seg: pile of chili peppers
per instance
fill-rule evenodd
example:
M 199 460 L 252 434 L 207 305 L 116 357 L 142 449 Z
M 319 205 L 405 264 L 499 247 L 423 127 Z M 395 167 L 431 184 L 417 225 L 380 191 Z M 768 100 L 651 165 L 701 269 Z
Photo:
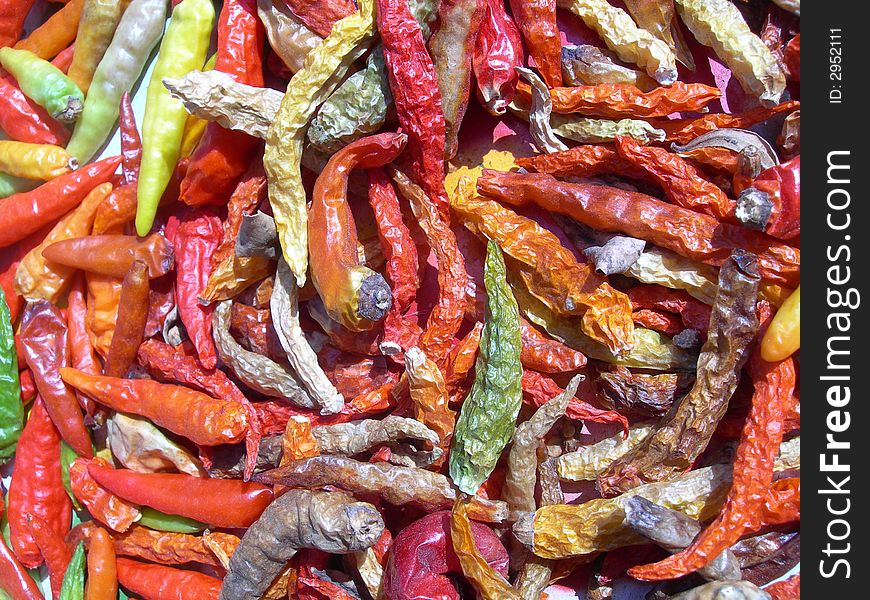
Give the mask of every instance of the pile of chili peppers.
M 428 599 L 588 598 L 626 600 L 619 579 L 649 581 L 657 598 L 799 598 L 798 562 L 800 509 L 800 269 L 799 2 L 696 0 L 213 0 L 0 0 L 0 458 L 13 468 L 3 496 L 0 598 L 79 600 Z M 120 155 L 103 151 L 117 129 Z

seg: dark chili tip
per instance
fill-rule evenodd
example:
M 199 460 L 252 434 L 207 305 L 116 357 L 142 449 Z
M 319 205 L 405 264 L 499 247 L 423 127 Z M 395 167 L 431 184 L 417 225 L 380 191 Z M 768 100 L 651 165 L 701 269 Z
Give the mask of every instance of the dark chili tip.
M 379 273 L 374 273 L 364 279 L 360 287 L 358 305 L 358 314 L 362 317 L 371 321 L 377 321 L 383 318 L 392 303 L 392 297 L 390 288 L 383 276 Z
M 279 257 L 279 245 L 276 226 L 273 218 L 259 211 L 252 215 L 243 214 L 236 243 L 236 255 L 241 256 L 262 256 L 272 259 Z
M 735 217 L 745 228 L 763 231 L 766 227 L 771 216 L 773 207 L 772 201 L 767 193 L 752 187 L 749 187 L 742 192 L 737 200 L 735 212 Z
M 688 329 L 684 329 L 673 337 L 673 343 L 679 348 L 690 350 L 698 348 L 701 346 L 701 336 L 699 330 L 690 328 Z

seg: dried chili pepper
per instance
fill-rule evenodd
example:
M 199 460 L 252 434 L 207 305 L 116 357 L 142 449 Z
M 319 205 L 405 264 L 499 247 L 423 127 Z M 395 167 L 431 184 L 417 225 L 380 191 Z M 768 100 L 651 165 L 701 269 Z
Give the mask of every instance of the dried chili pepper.
M 523 401 L 539 408 L 554 397 L 561 394 L 563 390 L 552 380 L 534 371 L 524 370 L 522 380 Z M 585 420 L 604 423 L 620 423 L 625 431 L 628 432 L 628 420 L 618 412 L 599 409 L 577 398 L 571 398 L 566 413 L 570 419 Z
M 639 27 L 625 11 L 609 4 L 604 0 L 562 0 L 559 4 L 580 17 L 586 25 L 595 31 L 612 51 L 624 62 L 636 64 L 645 70 L 648 75 L 663 85 L 671 85 L 677 80 L 676 59 L 675 54 L 669 46 L 646 29 Z
M 360 139 L 350 144 L 332 156 L 327 166 L 318 178 L 308 219 L 310 255 L 312 278 L 329 315 L 346 327 L 356 331 L 371 329 L 377 321 L 381 320 L 391 304 L 391 296 L 384 277 L 360 263 L 357 248 L 357 238 L 352 215 L 346 200 L 347 181 L 346 176 L 354 167 L 370 168 L 382 166 L 391 161 L 403 150 L 407 135 L 385 133 Z
M 421 29 L 410 10 L 407 1 L 391 2 L 377 0 L 377 27 L 382 40 L 390 87 L 402 129 L 408 136 L 408 148 L 411 155 L 414 175 L 430 200 L 434 204 L 442 220 L 449 222 L 448 198 L 443 184 L 446 149 L 446 124 L 442 104 L 442 99 L 434 64 L 426 48 Z
M 115 410 L 145 416 L 160 425 L 201 445 L 216 445 L 241 441 L 248 428 L 247 411 L 242 403 L 232 399 L 216 399 L 196 391 L 174 385 L 162 384 L 146 379 L 131 380 L 89 375 L 75 369 L 63 368 L 60 374 L 70 385 L 86 393 L 99 402 Z
M 169 222 L 175 253 L 176 283 L 176 300 L 181 320 L 196 349 L 199 359 L 206 368 L 215 368 L 217 356 L 211 332 L 213 307 L 201 305 L 198 299 L 206 286 L 211 268 L 210 258 L 220 242 L 221 234 L 221 223 L 217 216 L 203 209 L 193 209 L 180 216 L 175 223 Z
M 414 410 L 415 418 L 435 431 L 439 437 L 439 444 L 442 449 L 448 448 L 453 435 L 456 417 L 454 412 L 449 408 L 449 397 L 443 375 L 434 362 L 428 359 L 419 348 L 413 347 L 405 352 L 405 364 L 409 385 L 409 390 Z
M 523 65 L 524 55 L 520 33 L 514 21 L 507 15 L 503 2 L 499 0 L 485 0 L 485 11 L 478 30 L 474 46 L 472 65 L 477 86 L 477 93 L 485 109 L 494 115 L 504 114 L 514 95 L 518 79 L 515 68 Z
M 770 595 L 772 600 L 798 600 L 800 597 L 800 572 L 784 580 L 773 584 L 763 589 Z
M 681 290 L 671 290 L 661 286 L 651 285 L 638 285 L 629 290 L 628 296 L 631 301 L 633 309 L 657 309 L 678 314 L 686 328 L 695 329 L 702 333 L 706 332 L 710 318 L 710 307 Z
M 71 503 L 62 483 L 60 463 L 60 436 L 48 413 L 41 397 L 37 396 L 20 439 L 16 454 L 16 464 L 18 468 L 14 471 L 10 485 L 8 499 L 8 517 L 11 534 L 11 546 L 21 563 L 30 569 L 42 563 L 42 558 L 33 536 L 28 531 L 26 519 L 28 514 L 37 516 L 46 522 L 56 535 L 63 536 L 69 528 L 71 516 Z
M 800 102 L 791 100 L 770 108 L 759 107 L 740 114 L 713 113 L 699 117 L 693 117 L 663 121 L 655 121 L 654 125 L 666 132 L 668 141 L 672 141 L 682 144 L 688 143 L 704 133 L 724 128 L 741 128 L 745 129 L 785 112 L 791 112 L 799 108 Z
M 730 219 L 734 212 L 734 201 L 728 198 L 720 188 L 702 177 L 695 168 L 676 154 L 671 153 L 664 149 L 650 146 L 642 146 L 629 137 L 617 137 L 616 148 L 620 156 L 630 163 L 646 171 L 651 178 L 659 184 L 673 203 L 686 208 L 709 214 L 720 219 Z
M 530 55 L 534 60 L 548 86 L 552 88 L 562 85 L 562 78 L 560 61 L 561 51 L 560 33 L 557 27 L 556 18 L 556 0 L 511 0 L 509 4 L 514 20 L 522 35 Z
M 644 91 L 648 91 L 656 87 L 656 82 L 642 72 L 622 65 L 608 52 L 596 46 L 585 44 L 563 46 L 561 56 L 561 63 L 564 85 L 569 86 L 607 84 L 612 83 L 620 83 L 633 85 Z
M 183 202 L 195 206 L 205 204 L 223 203 L 246 170 L 259 144 L 257 140 L 245 134 L 225 130 L 215 123 L 209 123 L 196 151 L 191 155 L 190 169 L 181 183 L 180 197 Z M 263 86 L 262 61 L 262 50 L 264 29 L 256 15 L 256 2 L 252 0 L 234 0 L 224 3 L 219 15 L 217 25 L 218 38 L 215 70 L 230 74 L 239 82 L 254 86 Z
M 677 399 L 689 391 L 694 381 L 694 376 L 690 373 L 672 373 L 654 374 L 634 373 L 624 367 L 616 366 L 607 371 L 601 372 L 597 381 L 600 394 L 599 399 L 602 404 L 625 414 L 645 416 L 663 416 Z
M 310 29 L 322 37 L 328 37 L 335 23 L 355 12 L 354 3 L 348 0 L 317 0 L 313 2 L 306 2 L 299 0 L 285 0 L 287 5 L 296 17 Z
M 192 563 L 213 567 L 218 567 L 221 563 L 206 544 L 204 537 L 180 533 L 160 531 L 136 524 L 123 533 L 114 533 L 108 534 L 114 553 L 120 556 L 136 558 L 168 565 L 176 565 Z M 101 528 L 92 522 L 85 522 L 73 528 L 67 536 L 68 542 L 84 541 L 90 550 L 95 541 L 94 537 Z M 167 518 L 181 518 L 181 517 L 166 515 Z M 142 510 L 152 510 L 144 506 Z M 201 523 L 200 530 L 204 527 Z
M 524 319 L 521 319 L 521 335 L 522 339 L 521 362 L 527 368 L 546 373 L 572 372 L 586 365 L 586 357 L 581 353 L 556 340 L 549 337 L 537 330 Z
M 450 575 L 460 574 L 462 570 L 454 551 L 451 533 L 451 512 L 440 511 L 425 516 L 403 528 L 395 538 L 384 569 L 383 589 L 385 596 L 397 600 L 421 600 L 435 597 L 450 600 L 460 600 L 459 592 Z M 504 578 L 508 572 L 508 553 L 492 530 L 479 523 L 471 522 L 470 526 L 474 544 L 490 566 Z
M 552 102 L 550 97 L 549 90 L 543 80 L 530 69 L 523 67 L 516 67 L 518 74 L 531 85 L 531 103 L 528 114 L 530 125 L 530 133 L 538 150 L 546 154 L 567 150 L 567 146 L 556 136 L 551 125 Z
M 138 508 L 100 486 L 88 472 L 88 467 L 91 463 L 109 467 L 108 463 L 100 458 L 89 459 L 75 458 L 69 469 L 70 485 L 76 499 L 86 507 L 90 515 L 114 531 L 123 532 L 139 519 L 141 514 Z
M 246 532 L 231 558 L 221 595 L 224 600 L 251 600 L 259 598 L 280 572 L 288 560 L 301 548 L 312 548 L 334 553 L 344 553 L 362 550 L 371 546 L 380 539 L 385 526 L 380 513 L 370 504 L 356 501 L 345 494 L 333 492 L 323 492 L 295 489 L 287 492 L 272 503 Z
M 87 556 L 87 579 L 84 600 L 116 600 L 118 588 L 117 573 L 115 552 L 110 535 L 101 528 L 97 528 L 90 538 Z
M 147 276 L 153 279 L 165 275 L 172 268 L 174 255 L 172 247 L 163 235 L 155 233 L 142 240 L 132 236 L 112 234 L 94 235 L 57 241 L 45 247 L 42 251 L 42 256 L 52 262 L 94 273 L 121 278 L 125 276 L 136 260 L 142 261 L 147 270 Z
M 425 234 L 429 245 L 435 254 L 438 265 L 438 286 L 439 290 L 437 303 L 427 318 L 426 326 L 420 337 L 418 347 L 444 371 L 446 359 L 455 334 L 459 331 L 466 307 L 465 289 L 468 276 L 465 269 L 464 257 L 458 247 L 454 233 L 440 217 L 422 189 L 411 181 L 405 174 L 397 170 L 392 170 L 392 176 L 402 194 L 409 202 L 413 212 Z
M 486 0 L 446 0 L 440 3 L 438 15 L 440 25 L 429 41 L 428 46 L 433 61 L 436 78 L 441 95 L 446 134 L 445 141 L 445 158 L 452 158 L 457 154 L 459 130 L 467 108 L 472 84 L 472 65 L 476 39 L 483 20 L 486 8 Z
M 308 248 L 306 196 L 301 180 L 300 163 L 306 125 L 317 108 L 337 86 L 362 48 L 369 42 L 374 34 L 374 1 L 362 0 L 358 11 L 336 23 L 328 37 L 308 55 L 304 68 L 293 77 L 284 96 L 277 114 L 268 131 L 264 157 L 264 163 L 269 183 L 269 198 L 277 226 L 283 254 L 300 287 L 305 284 L 308 261 Z
M 93 455 L 90 436 L 85 428 L 82 413 L 75 395 L 64 383 L 60 376 L 59 370 L 70 364 L 70 357 L 68 331 L 65 319 L 59 309 L 46 301 L 39 301 L 29 305 L 22 318 L 21 337 L 29 367 L 33 373 L 35 382 L 47 410 L 64 440 L 81 456 L 89 457 Z
M 611 287 L 605 278 L 597 274 L 586 264 L 577 262 L 571 253 L 563 247 L 557 237 L 532 220 L 519 215 L 493 201 L 471 197 L 468 189 L 464 192 L 458 190 L 454 195 L 451 206 L 460 216 L 466 226 L 471 226 L 481 234 L 499 243 L 501 248 L 508 256 L 513 271 L 517 273 L 532 294 L 557 313 L 582 315 L 581 328 L 591 338 L 604 344 L 614 353 L 621 353 L 632 348 L 633 325 L 630 318 L 630 303 L 627 296 Z
M 20 390 L 18 362 L 14 340 L 13 329 L 9 309 L 4 294 L 0 290 L 0 457 L 5 458 L 11 456 L 14 452 L 23 429 L 24 412 Z
M 547 154 L 531 157 L 518 157 L 515 162 L 520 167 L 534 172 L 550 174 L 556 177 L 574 176 L 581 177 L 589 177 L 604 173 L 619 173 L 628 177 L 643 179 L 646 173 L 620 157 L 613 147 L 602 145 L 582 145 L 560 152 Z
M 736 387 L 740 370 L 748 357 L 747 347 L 759 328 L 755 310 L 759 277 L 754 256 L 743 251 L 736 251 L 720 270 L 719 289 L 712 311 L 708 336 L 699 358 L 698 378 L 693 388 L 667 416 L 655 433 L 610 466 L 598 479 L 598 485 L 604 494 L 613 495 L 614 491 L 624 491 L 646 482 L 667 479 L 686 469 L 707 445 L 718 422 L 724 414 L 730 397 Z M 721 345 L 726 338 L 729 344 Z
M 32 191 L 16 194 L 4 199 L 0 199 L 0 228 L 3 232 L 0 236 L 0 247 L 5 247 L 22 239 L 63 215 L 76 206 L 97 186 L 108 181 L 121 161 L 119 157 L 112 157 L 92 164 L 50 181 Z
M 779 243 L 758 233 L 728 224 L 719 223 L 716 219 L 664 203 L 639 193 L 601 186 L 560 182 L 547 175 L 506 173 L 486 170 L 478 182 L 478 189 L 481 193 L 513 205 L 536 204 L 544 208 L 567 215 L 597 229 L 621 231 L 672 250 L 684 256 L 721 267 L 733 248 L 741 248 L 757 254 L 759 271 L 765 279 L 784 284 L 796 284 L 799 276 L 799 249 Z
M 246 527 L 255 521 L 273 498 L 271 491 L 261 485 L 233 480 L 217 480 L 195 477 L 180 473 L 138 473 L 127 470 L 117 470 L 91 462 L 88 466 L 88 473 L 102 486 L 121 497 L 136 504 L 144 504 L 162 512 L 184 516 L 220 527 Z
M 449 467 L 451 478 L 462 491 L 473 494 L 493 470 L 502 451 L 512 434 L 521 403 L 521 377 L 520 355 L 521 339 L 518 308 L 505 278 L 505 266 L 501 251 L 495 241 L 488 242 L 484 280 L 487 291 L 487 308 L 477 361 L 475 381 L 459 415 L 449 457 Z
M 274 52 L 280 59 L 284 67 L 292 73 L 302 70 L 304 61 L 309 52 L 324 40 L 310 29 L 296 17 L 285 2 L 273 2 L 269 0 L 257 0 L 257 11 L 260 20 L 264 25 L 269 43 Z
M 0 65 L 14 76 L 19 86 L 26 95 L 48 111 L 51 117 L 63 123 L 74 123 L 83 109 L 84 96 L 81 90 L 58 68 L 28 51 L 6 47 L 0 49 Z
M 221 588 L 221 580 L 195 571 L 183 570 L 121 558 L 116 558 L 116 564 L 118 581 L 125 588 L 146 600 L 218 600 Z
M 784 163 L 768 168 L 752 181 L 752 189 L 758 190 L 766 194 L 772 205 L 772 210 L 764 229 L 767 234 L 782 240 L 793 240 L 800 236 L 800 154 L 794 158 Z

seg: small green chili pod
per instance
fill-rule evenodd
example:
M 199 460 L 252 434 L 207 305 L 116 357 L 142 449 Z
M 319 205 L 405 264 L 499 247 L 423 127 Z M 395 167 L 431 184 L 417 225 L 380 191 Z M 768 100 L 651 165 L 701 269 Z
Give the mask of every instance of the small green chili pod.
M 0 50 L 0 63 L 16 80 L 23 93 L 35 102 L 47 110 L 52 117 L 63 123 L 74 123 L 82 111 L 84 100 L 84 95 L 77 85 L 58 68 L 29 51 L 5 47 Z

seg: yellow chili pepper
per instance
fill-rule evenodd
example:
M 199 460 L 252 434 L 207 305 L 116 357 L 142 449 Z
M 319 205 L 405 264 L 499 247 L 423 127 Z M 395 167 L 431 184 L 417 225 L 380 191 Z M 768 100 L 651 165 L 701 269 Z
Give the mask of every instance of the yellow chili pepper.
M 186 119 L 182 138 L 181 151 L 180 158 L 188 157 L 196 148 L 205 131 L 208 121 L 191 114 L 189 114 Z M 213 54 L 206 63 L 202 71 L 209 71 L 214 69 L 217 54 Z
M 187 113 L 180 100 L 172 98 L 163 84 L 163 78 L 178 78 L 190 71 L 201 67 L 205 61 L 215 14 L 211 0 L 183 0 L 174 10 L 162 42 L 148 88 L 142 130 L 143 153 L 139 178 L 136 228 L 138 235 L 145 236 L 151 229 L 160 199 L 170 179 L 181 152 L 181 146 Z
M 87 93 L 94 73 L 112 39 L 122 14 L 120 0 L 85 0 L 79 23 L 72 62 L 68 71 L 68 75 L 78 86 L 83 92 Z
M 13 141 L 0 141 L 0 172 L 13 176 L 29 179 L 46 181 L 70 172 L 78 166 L 78 161 L 62 147 L 46 144 L 35 144 Z
M 773 362 L 784 360 L 800 348 L 800 285 L 783 304 L 775 315 L 769 327 L 762 340 L 761 349 L 762 358 L 766 361 Z

